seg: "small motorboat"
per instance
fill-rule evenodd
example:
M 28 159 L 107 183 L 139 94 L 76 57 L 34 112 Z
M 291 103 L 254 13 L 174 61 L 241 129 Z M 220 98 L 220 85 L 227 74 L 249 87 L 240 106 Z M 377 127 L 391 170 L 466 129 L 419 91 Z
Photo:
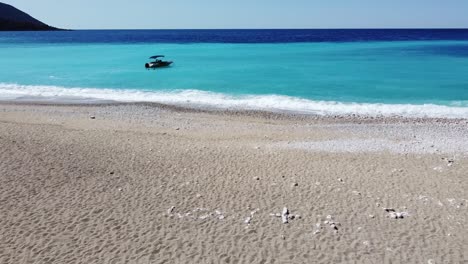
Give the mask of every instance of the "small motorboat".
M 146 63 L 145 64 L 145 68 L 149 70 L 149 69 L 153 69 L 170 66 L 173 62 L 171 61 L 164 61 L 159 58 L 162 58 L 166 56 L 162 55 L 154 55 L 156 56 L 152 56 L 149 58 L 154 60 L 154 61 Z

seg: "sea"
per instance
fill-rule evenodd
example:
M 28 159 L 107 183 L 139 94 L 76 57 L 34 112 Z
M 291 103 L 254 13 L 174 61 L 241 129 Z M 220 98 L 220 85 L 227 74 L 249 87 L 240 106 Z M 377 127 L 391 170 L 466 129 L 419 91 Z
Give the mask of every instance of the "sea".
M 468 29 L 299 29 L 283 30 L 91 30 L 32 32 L 0 32 L 0 101 L 35 101 L 77 103 L 124 102 L 154 102 L 184 106 L 223 109 L 276 111 L 320 115 L 341 115 L 390 116 L 445 118 L 468 118 Z M 163 59 L 173 61 L 170 67 L 147 71 L 143 65 L 154 55 L 166 55 Z

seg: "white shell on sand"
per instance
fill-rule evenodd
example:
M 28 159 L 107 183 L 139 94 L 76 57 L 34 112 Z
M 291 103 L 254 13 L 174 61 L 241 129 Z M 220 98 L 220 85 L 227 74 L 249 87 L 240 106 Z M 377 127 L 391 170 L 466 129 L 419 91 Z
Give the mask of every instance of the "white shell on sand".
M 252 217 L 248 216 L 250 217 L 247 217 L 244 221 L 245 224 L 250 224 L 250 223 L 252 219 Z

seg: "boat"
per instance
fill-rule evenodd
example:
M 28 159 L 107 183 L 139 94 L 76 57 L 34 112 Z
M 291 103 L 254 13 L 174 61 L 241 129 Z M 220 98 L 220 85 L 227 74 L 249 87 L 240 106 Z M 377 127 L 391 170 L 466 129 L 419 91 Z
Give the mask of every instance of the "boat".
M 155 60 L 147 63 L 145 63 L 145 68 L 149 70 L 149 69 L 153 69 L 170 66 L 173 62 L 171 61 L 164 61 L 159 58 L 162 58 L 166 56 L 162 55 L 154 55 L 156 56 L 151 56 L 149 59 Z

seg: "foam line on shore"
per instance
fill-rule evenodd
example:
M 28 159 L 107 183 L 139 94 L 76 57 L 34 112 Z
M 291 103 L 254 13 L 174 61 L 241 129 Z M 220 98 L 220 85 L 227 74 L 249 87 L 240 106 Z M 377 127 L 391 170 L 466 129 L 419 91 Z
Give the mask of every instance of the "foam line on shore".
M 440 118 L 468 118 L 468 107 L 456 106 L 466 104 L 462 102 L 454 102 L 452 106 L 429 104 L 392 104 L 370 103 L 349 103 L 330 101 L 317 101 L 294 97 L 278 95 L 252 95 L 234 96 L 220 93 L 216 93 L 197 90 L 155 91 L 84 88 L 69 88 L 54 86 L 43 86 L 0 83 L 0 100 L 17 101 L 42 101 L 65 102 L 106 102 L 110 101 L 125 102 L 154 102 L 167 104 L 224 109 L 284 111 L 313 114 L 325 116 L 330 115 L 346 115 L 353 114 L 365 116 L 394 116 Z

